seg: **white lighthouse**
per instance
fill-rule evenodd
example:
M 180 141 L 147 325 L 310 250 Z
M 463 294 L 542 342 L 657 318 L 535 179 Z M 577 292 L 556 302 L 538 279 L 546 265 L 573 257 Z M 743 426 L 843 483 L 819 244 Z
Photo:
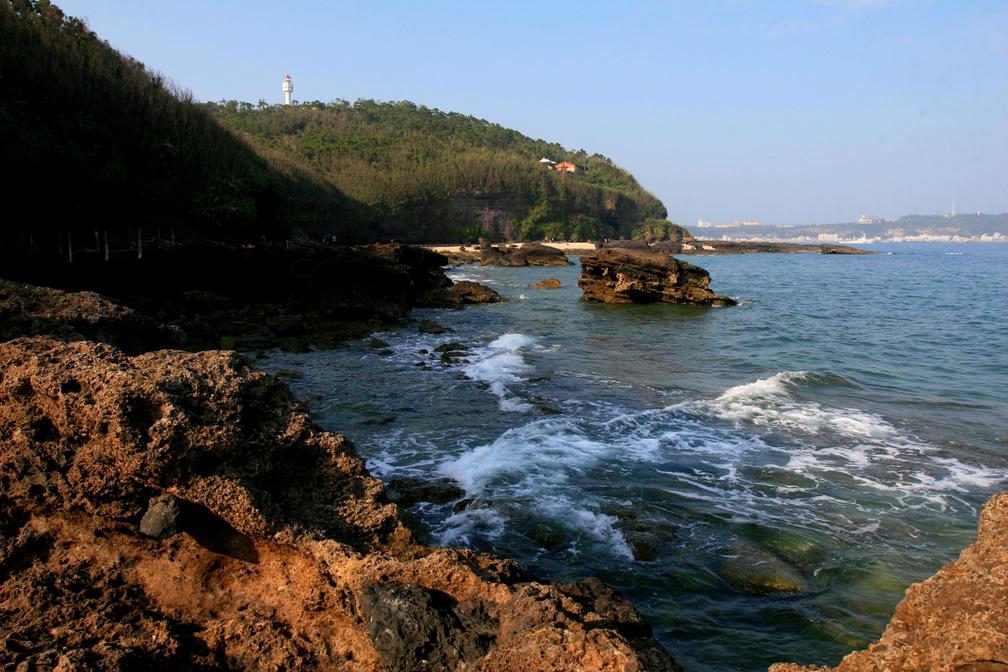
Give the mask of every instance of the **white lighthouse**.
M 285 105 L 291 105 L 292 103 L 293 83 L 290 75 L 286 74 L 283 80 L 282 88 L 284 95 L 284 99 Z

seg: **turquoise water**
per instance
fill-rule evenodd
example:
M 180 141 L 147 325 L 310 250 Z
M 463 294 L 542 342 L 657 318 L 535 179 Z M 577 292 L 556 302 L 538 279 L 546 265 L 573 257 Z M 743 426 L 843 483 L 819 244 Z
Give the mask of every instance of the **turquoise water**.
M 485 282 L 512 299 L 509 303 L 451 310 L 418 310 L 413 317 L 435 319 L 454 331 L 439 336 L 419 334 L 414 325 L 380 334 L 394 353 L 383 357 L 364 340 L 335 351 L 297 355 L 268 352 L 263 368 L 299 370 L 291 386 L 311 404 L 319 425 L 351 436 L 374 474 L 383 477 L 436 474 L 457 479 L 473 502 L 456 512 L 451 504 L 415 506 L 437 543 L 466 545 L 516 558 L 532 572 L 554 580 L 597 575 L 620 589 L 653 622 L 656 636 L 687 670 L 761 670 L 776 661 L 828 664 L 878 638 L 907 585 L 931 574 L 973 540 L 978 506 L 1008 481 L 1008 245 L 900 245 L 873 247 L 883 253 L 871 256 L 759 255 L 690 258 L 711 272 L 713 289 L 742 300 L 735 308 L 591 305 L 579 301 L 578 268 L 458 268 L 451 275 Z M 803 594 L 750 595 L 734 587 L 724 570 L 740 542 L 773 554 L 799 575 L 808 588 Z M 456 340 L 470 346 L 469 362 L 445 368 L 417 352 Z M 548 291 L 527 289 L 529 282 L 557 276 L 564 288 Z

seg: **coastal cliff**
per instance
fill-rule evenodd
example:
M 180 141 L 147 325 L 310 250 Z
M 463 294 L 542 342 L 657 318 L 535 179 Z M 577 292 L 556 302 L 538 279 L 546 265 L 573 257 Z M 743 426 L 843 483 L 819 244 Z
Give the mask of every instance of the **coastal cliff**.
M 370 477 L 349 439 L 314 428 L 308 414 L 277 379 L 251 368 L 235 353 L 160 351 L 130 357 L 110 345 L 32 337 L 0 343 L 0 477 L 5 485 L 0 501 L 0 621 L 0 667 L 35 669 L 117 669 L 127 667 L 186 669 L 496 670 L 678 670 L 637 612 L 613 591 L 595 580 L 549 585 L 526 577 L 514 562 L 466 550 L 423 547 L 396 505 L 389 502 L 381 482 Z

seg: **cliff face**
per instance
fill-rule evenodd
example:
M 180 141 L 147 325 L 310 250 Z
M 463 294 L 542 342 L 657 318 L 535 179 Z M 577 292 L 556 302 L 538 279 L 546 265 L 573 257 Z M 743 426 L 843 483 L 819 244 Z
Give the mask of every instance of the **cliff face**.
M 110 345 L 35 337 L 0 343 L 0 618 L 0 667 L 35 669 L 182 669 L 497 670 L 677 670 L 632 606 L 597 581 L 554 586 L 526 579 L 513 562 L 469 551 L 423 547 L 344 437 L 317 430 L 280 381 L 249 367 L 234 353 L 161 351 L 130 357 Z
M 911 586 L 898 606 L 882 638 L 864 650 L 850 654 L 835 668 L 778 664 L 771 667 L 771 672 L 871 672 L 887 670 L 906 672 L 1008 672 L 1008 493 L 1000 493 L 990 499 L 980 513 L 977 541 L 963 551 L 959 558 L 925 581 Z

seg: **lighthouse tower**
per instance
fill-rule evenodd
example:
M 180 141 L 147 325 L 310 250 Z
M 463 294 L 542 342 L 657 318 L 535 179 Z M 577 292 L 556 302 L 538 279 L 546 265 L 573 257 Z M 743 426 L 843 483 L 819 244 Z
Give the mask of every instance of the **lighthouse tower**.
M 293 85 L 291 77 L 289 74 L 286 74 L 283 80 L 282 88 L 284 95 L 284 99 L 285 105 L 291 105 L 292 101 Z

